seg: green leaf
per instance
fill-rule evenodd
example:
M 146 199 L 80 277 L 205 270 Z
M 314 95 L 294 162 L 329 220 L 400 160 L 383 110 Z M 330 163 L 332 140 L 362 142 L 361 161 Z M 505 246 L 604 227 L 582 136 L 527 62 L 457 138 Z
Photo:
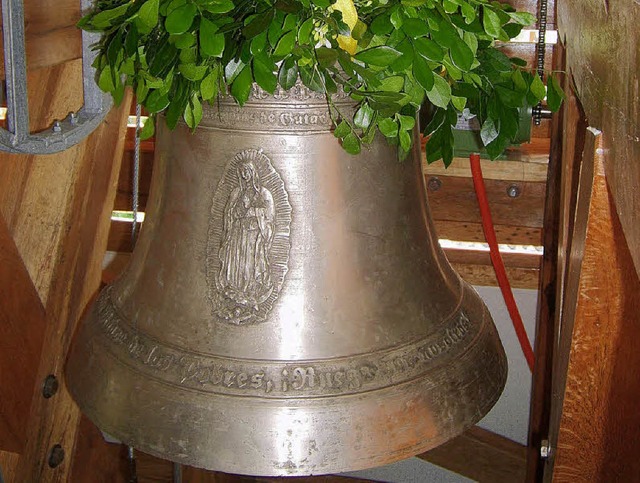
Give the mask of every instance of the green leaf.
M 419 56 L 415 56 L 413 64 L 412 72 L 415 79 L 425 91 L 429 91 L 433 88 L 434 84 L 434 76 L 433 72 L 430 68 L 427 63 L 423 58 Z
M 416 53 L 428 60 L 436 62 L 441 62 L 444 57 L 445 51 L 437 44 L 433 41 L 429 39 L 423 38 L 419 38 L 414 41 L 414 45 Z
M 342 139 L 352 131 L 350 126 L 346 121 L 342 120 L 336 127 L 333 133 L 336 138 L 338 138 Z
M 471 69 L 472 64 L 475 58 L 473 51 L 471 49 L 464 41 L 460 40 L 455 42 L 450 48 L 451 59 L 454 65 L 461 70 L 467 72 Z
M 512 20 L 518 24 L 525 26 L 531 25 L 536 22 L 536 17 L 532 14 L 528 12 L 506 12 Z
M 178 68 L 181 74 L 187 79 L 193 81 L 199 81 L 204 77 L 207 72 L 208 68 L 206 65 L 202 65 L 198 66 L 192 63 L 188 63 L 184 64 L 179 64 Z
M 547 105 L 552 112 L 557 112 L 559 109 L 565 96 L 565 95 L 556 77 L 550 74 L 548 78 L 547 85 Z
M 154 135 L 155 131 L 155 116 L 149 116 L 145 122 L 142 128 L 139 132 L 139 140 L 146 140 L 150 138 Z
M 201 121 L 203 114 L 202 105 L 196 94 L 193 94 L 185 109 L 184 115 L 184 119 L 187 125 L 193 130 L 198 126 Z
M 391 118 L 387 117 L 388 118 L 384 118 L 378 122 L 378 128 L 382 134 L 386 137 L 397 137 L 399 127 L 397 122 Z
M 409 151 L 411 147 L 412 143 L 412 140 L 410 135 L 407 131 L 401 130 L 400 130 L 398 135 L 401 149 L 405 151 Z
M 96 29 L 100 30 L 104 30 L 113 25 L 115 20 L 125 14 L 130 6 L 128 2 L 124 4 L 112 9 L 107 10 L 100 12 L 91 18 L 91 23 Z
M 469 3 L 465 2 L 461 2 L 461 11 L 466 23 L 471 24 L 476 18 L 476 12 L 475 10 Z
M 338 58 L 338 51 L 327 47 L 319 47 L 315 49 L 316 55 L 317 60 L 320 67 L 325 68 L 332 66 L 335 64 Z
M 446 48 L 450 48 L 460 37 L 459 33 L 454 26 L 450 23 L 450 19 L 448 17 L 439 20 L 437 24 L 438 28 L 431 31 L 431 38 L 437 42 L 440 45 Z
M 282 63 L 279 70 L 278 79 L 279 83 L 283 89 L 288 90 L 292 88 L 297 80 L 298 74 L 298 68 L 294 58 L 292 57 L 287 57 Z
M 410 37 L 414 39 L 427 36 L 430 32 L 429 28 L 426 21 L 420 19 L 414 18 L 405 19 L 402 25 L 402 30 Z
M 294 29 L 284 34 L 278 41 L 274 50 L 273 55 L 275 57 L 284 57 L 291 53 L 296 41 L 297 33 Z
M 431 103 L 438 107 L 446 108 L 451 98 L 451 89 L 447 81 L 439 75 L 434 75 L 434 84 L 432 89 L 427 91 L 427 96 Z
M 546 89 L 539 75 L 536 73 L 533 79 L 529 88 L 531 92 L 535 97 L 538 101 L 542 101 L 546 94 Z
M 352 132 L 345 136 L 342 142 L 342 146 L 345 151 L 350 154 L 355 155 L 359 154 L 361 151 L 361 145 L 360 141 L 356 135 Z
M 324 80 L 320 73 L 315 68 L 305 67 L 299 66 L 300 77 L 304 85 L 316 92 L 324 92 Z
M 212 0 L 207 2 L 206 2 L 201 5 L 203 9 L 211 13 L 218 14 L 223 14 L 232 11 L 235 7 L 234 3 L 230 0 Z
M 524 101 L 525 93 L 506 88 L 507 87 L 499 86 L 495 86 L 495 91 L 499 98 L 505 106 L 515 108 L 521 107 Z
M 394 61 L 400 57 L 403 54 L 397 50 L 387 46 L 378 46 L 359 52 L 354 58 L 369 65 L 376 66 L 385 67 L 389 65 Z
M 115 91 L 116 87 L 113 79 L 114 77 L 110 66 L 106 65 L 102 70 L 98 78 L 98 85 L 102 91 L 110 93 Z
M 398 116 L 400 123 L 400 129 L 406 131 L 411 131 L 414 127 L 416 122 L 414 117 L 404 115 L 400 114 Z
M 482 142 L 486 146 L 488 145 L 498 137 L 499 133 L 499 125 L 497 126 L 492 117 L 488 117 L 482 125 L 480 134 Z
M 197 9 L 195 5 L 191 3 L 188 3 L 172 11 L 167 17 L 165 21 L 165 28 L 169 34 L 181 34 L 189 30 L 194 20 Z
M 199 41 L 200 39 L 200 51 L 202 55 L 212 57 L 221 57 L 225 46 L 225 38 L 222 33 L 218 33 L 219 27 L 215 24 L 203 17 L 200 22 Z
M 405 77 L 400 75 L 390 76 L 383 78 L 379 87 L 379 90 L 391 92 L 401 92 L 405 84 Z
M 203 100 L 207 101 L 212 99 L 216 97 L 218 93 L 218 80 L 220 72 L 220 66 L 216 65 L 214 69 L 205 77 L 201 80 L 200 89 L 201 95 Z
M 147 0 L 140 8 L 138 12 L 138 17 L 145 27 L 151 29 L 157 25 L 158 21 L 159 0 Z
M 231 94 L 241 106 L 245 104 L 249 97 L 253 80 L 250 66 L 247 65 L 242 69 L 233 82 L 231 86 Z
M 147 97 L 145 101 L 145 107 L 150 113 L 154 113 L 162 111 L 167 108 L 169 104 L 169 100 L 167 95 L 158 90 L 153 90 Z
M 277 75 L 273 72 L 276 70 L 276 64 L 264 53 L 253 58 L 253 74 L 255 82 L 267 92 L 273 95 L 278 83 Z
M 370 26 L 370 30 L 373 34 L 378 35 L 386 35 L 390 33 L 394 30 L 394 26 L 391 22 L 388 12 L 375 17 Z
M 176 48 L 181 49 L 186 49 L 190 48 L 194 46 L 196 42 L 196 37 L 191 31 L 186 33 L 174 36 L 170 36 L 170 41 L 174 41 L 173 42 Z
M 496 38 L 500 37 L 502 29 L 502 24 L 498 15 L 493 9 L 483 4 L 483 13 L 482 22 L 484 30 L 490 37 Z
M 299 44 L 307 44 L 310 39 L 310 35 L 313 29 L 313 24 L 314 20 L 313 18 L 309 18 L 303 22 L 298 30 L 298 40 Z
M 452 96 L 451 97 L 451 102 L 455 108 L 459 111 L 463 111 L 466 105 L 467 99 L 466 97 Z
M 374 111 L 367 103 L 363 103 L 360 107 L 356 112 L 354 116 L 354 123 L 356 127 L 363 129 L 367 129 L 370 125 L 374 115 Z
M 263 32 L 269 27 L 274 16 L 274 9 L 269 9 L 262 14 L 258 15 L 246 26 L 244 28 L 242 32 L 246 38 L 250 39 Z

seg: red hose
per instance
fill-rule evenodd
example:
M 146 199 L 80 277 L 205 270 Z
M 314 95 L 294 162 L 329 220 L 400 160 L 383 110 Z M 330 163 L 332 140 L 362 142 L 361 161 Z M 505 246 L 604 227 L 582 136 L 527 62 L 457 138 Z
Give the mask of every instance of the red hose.
M 498 282 L 500 288 L 513 324 L 515 331 L 529 368 L 533 373 L 534 363 L 534 354 L 530 343 L 510 285 L 502 258 L 499 251 L 497 240 L 487 198 L 480 162 L 480 154 L 470 154 L 470 160 L 472 176 L 480 210 L 484 234 L 490 250 L 490 256 Z

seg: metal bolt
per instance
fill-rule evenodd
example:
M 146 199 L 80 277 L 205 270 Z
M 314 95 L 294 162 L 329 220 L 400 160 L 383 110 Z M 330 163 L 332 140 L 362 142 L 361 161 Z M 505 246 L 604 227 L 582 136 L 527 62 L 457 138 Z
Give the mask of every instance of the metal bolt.
M 442 181 L 437 177 L 433 176 L 428 179 L 427 187 L 428 186 L 429 191 L 438 191 L 442 186 Z
M 551 449 L 549 440 L 546 440 L 546 439 L 541 441 L 540 454 L 541 458 L 544 459 L 548 459 L 551 455 L 552 450 Z
M 71 125 L 76 125 L 78 121 L 78 118 L 76 114 L 76 113 L 71 112 L 73 113 L 70 113 L 69 118 Z
M 58 467 L 63 461 L 65 456 L 65 452 L 61 445 L 57 444 L 51 448 L 49 454 L 48 463 L 49 467 L 54 468 Z
M 55 121 L 52 128 L 53 132 L 61 132 L 62 130 L 62 126 L 60 122 L 61 121 Z
M 507 195 L 511 198 L 516 198 L 520 196 L 521 192 L 520 187 L 517 185 L 510 185 L 507 189 Z
M 42 389 L 42 393 L 44 398 L 48 399 L 55 395 L 59 387 L 59 383 L 55 375 L 49 375 L 45 378 Z

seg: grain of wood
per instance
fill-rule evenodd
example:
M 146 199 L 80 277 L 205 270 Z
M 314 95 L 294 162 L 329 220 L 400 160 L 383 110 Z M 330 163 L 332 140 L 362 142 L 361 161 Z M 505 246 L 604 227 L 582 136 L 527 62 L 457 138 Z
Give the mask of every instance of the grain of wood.
M 499 225 L 518 226 L 541 229 L 544 203 L 545 183 L 522 182 L 518 183 L 507 181 L 489 179 L 485 181 L 489 204 L 494 224 Z M 465 177 L 450 177 L 438 176 L 442 186 L 436 191 L 428 190 L 429 204 L 434 220 L 441 221 L 469 223 L 482 223 L 472 179 Z M 507 189 L 514 184 L 519 188 L 520 192 L 519 196 L 515 198 L 508 197 Z
M 484 179 L 501 180 L 507 180 L 517 182 L 546 182 L 548 154 L 543 161 L 527 162 L 481 160 L 481 164 Z M 468 158 L 455 158 L 449 166 L 445 168 L 441 162 L 433 163 L 429 165 L 426 164 L 423 156 L 423 167 L 424 171 L 427 176 L 444 176 L 471 177 L 470 163 Z
M 493 266 L 456 263 L 452 263 L 453 267 L 460 276 L 467 282 L 475 286 L 499 286 L 494 271 Z M 505 268 L 511 287 L 514 288 L 532 289 L 534 290 L 538 288 L 539 270 L 529 268 L 507 267 Z
M 476 426 L 471 428 L 461 435 L 428 452 L 418 455 L 418 457 L 466 477 L 482 483 L 512 483 L 524 481 L 526 448 L 524 446 L 499 435 Z
M 555 448 L 555 466 L 545 474 L 545 479 L 557 482 L 592 481 L 636 481 L 640 472 L 640 440 L 636 431 L 640 424 L 640 414 L 637 410 L 637 402 L 640 395 L 640 381 L 637 376 L 637 369 L 640 365 L 640 354 L 635 343 L 640 316 L 640 280 L 634 268 L 630 251 L 608 187 L 602 145 L 602 137 L 598 136 L 594 148 L 585 150 L 585 156 L 590 153 L 594 158 L 593 176 L 589 189 L 590 196 L 578 200 L 578 211 L 585 208 L 587 212 L 583 242 L 578 244 L 575 237 L 572 249 L 574 258 L 579 256 L 580 264 L 571 268 L 567 276 L 567 290 L 563 315 L 563 327 L 568 326 L 561 335 L 560 348 L 570 347 L 566 352 L 568 359 L 560 358 L 555 374 L 561 374 L 566 366 L 566 384 L 556 386 L 554 392 L 564 395 L 564 400 L 555 406 L 556 416 L 561 409 L 558 426 L 552 426 L 552 443 Z M 581 222 L 577 220 L 576 229 L 581 230 Z
M 0 183 L 0 211 L 7 220 L 14 239 L 32 279 L 44 304 L 49 322 L 43 335 L 48 342 L 40 360 L 36 380 L 42 380 L 49 374 L 56 374 L 62 382 L 62 367 L 75 324 L 100 281 L 102 259 L 117 176 L 118 163 L 123 149 L 125 109 L 112 111 L 98 130 L 82 143 L 62 153 L 48 156 L 34 156 L 2 155 Z M 78 411 L 62 384 L 54 398 L 44 400 L 38 390 L 33 393 L 27 432 L 27 443 L 16 468 L 15 482 L 32 482 L 67 481 L 70 456 L 73 452 L 78 416 Z M 59 109 L 73 104 L 81 91 L 72 74 L 79 72 L 79 62 L 73 62 L 29 73 L 29 86 L 41 86 L 31 98 L 34 111 L 41 115 L 34 123 L 41 122 Z M 58 467 L 52 470 L 47 463 L 49 449 L 58 442 L 66 450 L 67 459 Z
M 45 311 L 4 219 L 0 215 L 0 325 L 2 332 L 0 339 L 0 449 L 17 453 L 21 453 L 24 447 L 31 400 L 36 386 L 36 377 L 46 323 Z

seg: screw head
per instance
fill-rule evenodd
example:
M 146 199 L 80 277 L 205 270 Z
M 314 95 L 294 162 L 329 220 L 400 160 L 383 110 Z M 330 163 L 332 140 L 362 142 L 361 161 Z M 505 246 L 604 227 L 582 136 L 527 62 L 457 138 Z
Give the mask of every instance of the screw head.
M 520 196 L 521 192 L 521 190 L 519 186 L 514 184 L 515 185 L 510 185 L 507 189 L 507 195 L 511 198 L 516 198 Z
M 442 186 L 442 182 L 438 177 L 434 176 L 433 176 L 428 179 L 427 186 L 430 191 L 438 191 Z
M 52 128 L 53 132 L 61 132 L 62 130 L 62 126 L 60 122 L 61 121 L 55 121 Z
M 65 456 L 65 452 L 61 445 L 57 444 L 51 448 L 49 454 L 48 463 L 49 467 L 54 468 L 58 467 L 63 461 Z
M 55 395 L 59 387 L 59 383 L 55 375 L 51 374 L 46 377 L 43 384 L 42 390 L 43 398 L 48 399 Z

